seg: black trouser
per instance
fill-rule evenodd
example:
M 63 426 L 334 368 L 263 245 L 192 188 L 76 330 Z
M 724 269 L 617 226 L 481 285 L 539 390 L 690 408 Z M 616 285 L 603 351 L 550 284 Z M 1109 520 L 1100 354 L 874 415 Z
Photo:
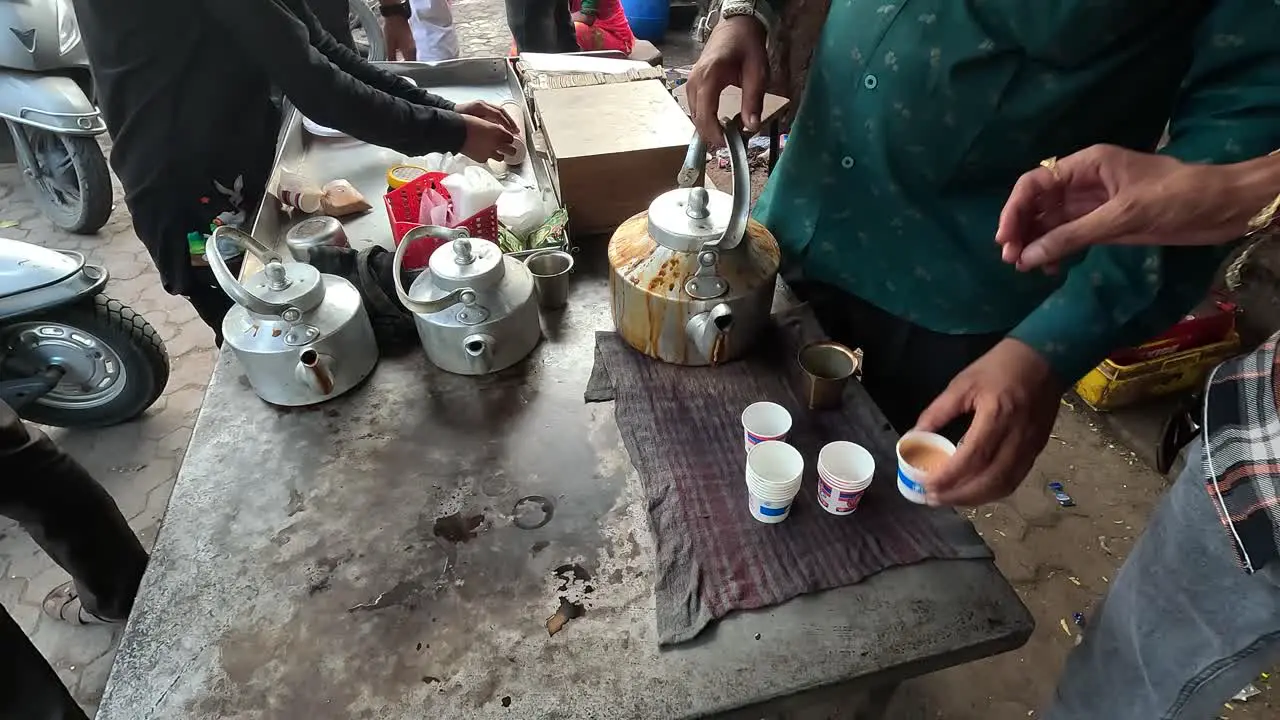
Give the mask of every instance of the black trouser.
M 810 304 L 820 324 L 831 338 L 852 348 L 860 348 L 864 351 L 863 386 L 897 431 L 902 434 L 914 426 L 919 415 L 947 386 L 953 377 L 1005 337 L 1004 332 L 976 335 L 950 335 L 931 331 L 892 315 L 857 297 L 824 284 L 808 282 L 788 282 L 791 288 L 800 299 Z M 957 442 L 969 425 L 968 417 L 952 422 L 941 433 Z
M 578 51 L 576 36 L 567 0 L 505 0 L 508 24 L 519 52 L 570 53 Z
M 206 266 L 193 267 L 193 283 L 186 297 L 203 321 L 215 332 L 215 347 L 220 348 L 223 340 L 222 323 L 226 314 L 234 304 L 230 297 L 225 293 L 217 283 L 210 268 Z M 233 276 L 238 278 L 243 260 L 242 256 L 227 261 L 228 268 Z
M 61 450 L 39 430 L 22 422 L 11 408 L 0 401 L 0 514 L 16 520 L 46 553 L 73 577 L 84 608 L 99 617 L 120 621 L 129 615 L 148 557 L 111 497 L 82 466 Z M 85 717 L 48 663 L 7 613 L 0 613 L 0 719 L 45 720 L 81 719 Z
M 309 6 L 320 22 L 321 26 L 340 43 L 354 49 L 355 45 L 350 23 L 350 9 L 348 0 L 308 0 Z M 380 28 L 365 28 L 366 32 L 381 32 Z

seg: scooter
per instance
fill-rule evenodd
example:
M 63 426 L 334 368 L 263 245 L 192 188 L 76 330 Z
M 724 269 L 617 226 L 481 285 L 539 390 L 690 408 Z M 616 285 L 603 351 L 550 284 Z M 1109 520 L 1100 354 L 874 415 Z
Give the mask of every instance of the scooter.
M 7 124 L 21 169 L 41 211 L 58 227 L 71 233 L 94 234 L 108 221 L 112 208 L 112 185 L 105 156 L 95 137 L 106 132 L 106 126 L 94 104 L 92 79 L 71 0 L 21 0 L 17 2 L 0 2 L 0 116 Z
M 110 277 L 104 267 L 86 264 L 84 257 L 71 251 L 59 251 L 0 237 L 0 398 L 30 422 L 63 427 L 97 427 L 117 424 L 137 417 L 156 401 L 168 381 L 170 365 L 166 347 L 152 326 L 140 314 L 102 293 Z

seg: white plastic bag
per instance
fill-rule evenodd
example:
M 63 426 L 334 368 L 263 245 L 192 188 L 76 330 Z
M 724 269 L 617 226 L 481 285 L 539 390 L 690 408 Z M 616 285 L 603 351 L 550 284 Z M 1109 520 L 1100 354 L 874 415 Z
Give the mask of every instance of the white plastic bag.
M 431 172 L 439 172 L 447 174 L 460 173 L 468 167 L 484 167 L 463 154 L 445 153 L 430 153 L 424 156 L 406 158 L 405 163 L 422 167 Z
M 481 211 L 494 205 L 503 191 L 502 186 L 486 168 L 476 165 L 472 165 L 461 172 L 448 175 L 440 182 L 449 194 L 455 218 L 460 222 L 465 221 Z
M 525 187 L 506 188 L 497 201 L 498 220 L 523 241 L 547 219 L 548 215 L 541 193 L 536 189 Z

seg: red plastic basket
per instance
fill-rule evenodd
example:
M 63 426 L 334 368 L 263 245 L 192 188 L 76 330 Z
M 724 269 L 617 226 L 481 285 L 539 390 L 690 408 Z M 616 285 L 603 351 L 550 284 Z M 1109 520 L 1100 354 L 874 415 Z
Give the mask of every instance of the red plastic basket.
M 384 201 L 392 229 L 393 239 L 397 248 L 408 230 L 421 226 L 419 220 L 422 195 L 426 190 L 433 189 L 451 202 L 450 195 L 440 182 L 448 175 L 437 172 L 429 172 L 384 195 Z M 497 205 L 494 205 L 451 227 L 465 228 L 471 236 L 497 242 L 498 237 Z M 431 254 L 445 241 L 423 239 L 415 242 L 405 253 L 403 266 L 408 269 L 426 268 Z

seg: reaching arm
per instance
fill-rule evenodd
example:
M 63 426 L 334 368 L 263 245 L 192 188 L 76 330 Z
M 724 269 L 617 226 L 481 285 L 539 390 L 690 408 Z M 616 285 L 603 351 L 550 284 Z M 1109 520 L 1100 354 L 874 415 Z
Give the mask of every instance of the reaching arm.
M 1145 341 L 1163 331 L 1203 298 L 1214 274 L 1230 249 L 1229 245 L 1214 247 L 1095 246 L 1068 272 L 1065 283 L 1010 334 L 1042 353 L 1064 382 L 1074 382 L 1114 349 Z M 1243 0 L 1218 0 L 1208 12 L 1195 38 L 1196 50 L 1171 122 L 1171 142 L 1161 151 L 1190 162 L 1229 163 L 1264 155 L 1280 146 L 1280 7 Z
M 307 27 L 312 45 L 341 70 L 371 87 L 412 103 L 449 110 L 454 110 L 454 103 L 415 86 L 402 77 L 372 64 L 348 47 L 339 42 L 323 29 L 318 19 L 304 0 L 288 0 L 290 5 Z M 367 31 L 379 32 L 376 28 Z
M 300 111 L 316 122 L 339 129 L 359 139 L 410 155 L 459 151 L 466 138 L 466 128 L 461 116 L 447 109 L 414 103 L 373 86 L 332 62 L 311 43 L 314 31 L 323 42 L 339 47 L 300 0 L 198 0 L 203 8 L 225 31 L 225 36 L 244 54 L 254 59 Z M 382 72 L 363 62 L 351 66 L 363 73 L 358 64 L 376 73 Z

